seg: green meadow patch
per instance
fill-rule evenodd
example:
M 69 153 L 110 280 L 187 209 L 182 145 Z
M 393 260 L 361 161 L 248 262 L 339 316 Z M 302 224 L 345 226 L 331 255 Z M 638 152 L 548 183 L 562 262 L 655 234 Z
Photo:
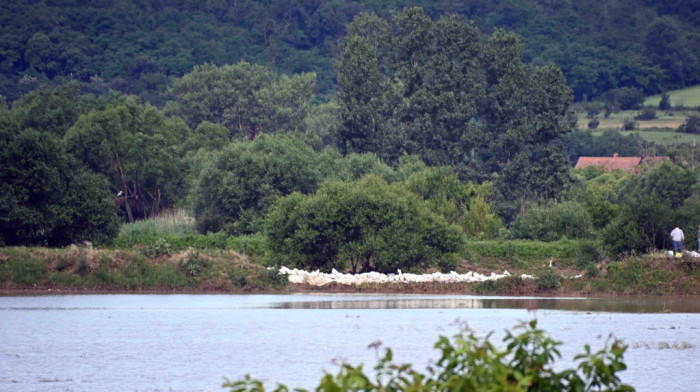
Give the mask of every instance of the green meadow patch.
M 668 92 L 670 100 L 672 106 L 696 107 L 700 106 L 700 85 L 694 86 Z M 661 94 L 647 97 L 645 100 L 644 105 L 658 107 L 661 99 Z
M 672 145 L 687 144 L 700 143 L 700 134 L 690 134 L 677 132 L 661 129 L 651 129 L 647 130 L 621 131 L 620 134 L 626 136 L 636 134 L 643 140 L 663 145 Z M 603 130 L 598 132 L 593 132 L 593 136 L 602 136 Z

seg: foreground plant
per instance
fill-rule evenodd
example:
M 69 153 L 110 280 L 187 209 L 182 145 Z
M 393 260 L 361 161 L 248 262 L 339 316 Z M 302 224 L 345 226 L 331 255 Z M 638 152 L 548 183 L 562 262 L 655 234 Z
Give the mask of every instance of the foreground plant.
M 438 362 L 424 374 L 413 370 L 410 364 L 394 364 L 392 351 L 388 349 L 375 367 L 373 376 L 365 374 L 362 364 L 356 367 L 346 364 L 342 365 L 337 375 L 325 374 L 315 391 L 322 392 L 366 391 L 388 392 L 397 391 L 539 391 L 635 391 L 632 386 L 621 383 L 617 373 L 627 368 L 622 359 L 627 347 L 617 340 L 607 342 L 604 348 L 594 353 L 587 344 L 584 353 L 576 356 L 577 365 L 575 369 L 568 369 L 558 372 L 553 369 L 553 361 L 561 357 L 558 347 L 562 343 L 554 340 L 537 328 L 536 320 L 515 327 L 523 332 L 516 335 L 507 330 L 504 340 L 506 349 L 499 349 L 489 341 L 491 334 L 481 340 L 471 332 L 458 335 L 451 340 L 442 336 L 434 346 L 443 353 Z M 223 385 L 232 392 L 264 392 L 265 388 L 262 382 L 246 376 L 242 381 L 229 381 Z M 289 388 L 284 385 L 278 385 L 273 392 L 288 392 Z M 306 391 L 301 388 L 294 391 Z

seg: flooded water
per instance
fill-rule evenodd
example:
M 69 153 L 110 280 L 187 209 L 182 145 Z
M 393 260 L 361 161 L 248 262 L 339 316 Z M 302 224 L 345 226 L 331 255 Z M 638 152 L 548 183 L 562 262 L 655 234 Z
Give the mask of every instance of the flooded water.
M 453 336 L 466 324 L 481 337 L 494 330 L 493 342 L 500 341 L 505 328 L 533 319 L 554 338 L 565 342 L 558 367 L 571 367 L 573 356 L 583 351 L 584 343 L 600 349 L 611 334 L 630 345 L 624 357 L 629 369 L 621 374 L 624 381 L 632 384 L 640 391 L 697 391 L 700 379 L 700 301 L 680 298 L 609 299 L 545 298 L 507 298 L 455 296 L 383 295 L 68 295 L 64 296 L 0 296 L 0 391 L 225 391 L 221 386 L 226 377 L 235 380 L 247 374 L 264 380 L 269 390 L 281 382 L 290 387 L 314 388 L 325 371 L 336 372 L 338 362 L 363 363 L 370 369 L 376 362 L 376 351 L 367 346 L 379 340 L 384 347 L 392 347 L 396 361 L 412 363 L 420 372 L 438 356 L 433 346 L 439 336 Z

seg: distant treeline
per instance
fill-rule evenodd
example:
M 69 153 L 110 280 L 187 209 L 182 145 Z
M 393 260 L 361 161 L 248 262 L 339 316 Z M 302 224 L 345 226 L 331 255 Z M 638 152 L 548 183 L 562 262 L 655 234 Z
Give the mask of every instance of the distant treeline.
M 339 43 L 346 34 L 345 25 L 362 12 L 374 12 L 386 20 L 405 7 L 422 6 L 433 21 L 444 15 L 456 15 L 475 24 L 485 36 L 499 28 L 517 32 L 523 44 L 522 58 L 525 62 L 540 65 L 553 63 L 561 68 L 577 100 L 599 96 L 610 89 L 637 88 L 648 94 L 700 83 L 700 12 L 694 0 L 662 1 L 615 0 L 602 2 L 593 0 L 453 1 L 392 1 L 314 0 L 294 1 L 216 0 L 212 1 L 164 0 L 133 1 L 22 0 L 1 2 L 0 7 L 0 94 L 12 101 L 43 83 L 77 80 L 84 84 L 83 90 L 97 92 L 113 89 L 126 94 L 135 94 L 160 107 L 168 100 L 167 88 L 170 81 L 205 63 L 220 65 L 237 63 L 242 60 L 262 65 L 281 73 L 315 72 L 318 76 L 317 92 L 325 95 L 332 92 L 337 80 L 333 60 L 340 54 Z

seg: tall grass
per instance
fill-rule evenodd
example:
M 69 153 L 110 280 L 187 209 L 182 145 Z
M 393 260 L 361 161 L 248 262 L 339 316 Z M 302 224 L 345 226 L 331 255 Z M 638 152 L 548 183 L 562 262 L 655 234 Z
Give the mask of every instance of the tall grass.
M 180 209 L 176 210 L 168 210 L 157 216 L 156 217 L 131 223 L 123 224 L 120 229 L 119 236 L 146 235 L 150 234 L 154 235 L 171 234 L 175 235 L 196 234 L 195 219 L 185 210 Z
M 181 209 L 179 210 L 168 210 L 153 218 L 124 224 L 121 227 L 115 243 L 124 246 L 132 246 L 136 244 L 141 244 L 154 242 L 158 238 L 166 235 L 173 236 L 181 236 L 197 233 L 194 218 L 187 213 L 187 211 Z
M 122 225 L 119 234 L 112 245 L 117 248 L 130 248 L 136 246 L 141 246 L 146 256 L 155 257 L 160 254 L 182 251 L 191 248 L 202 250 L 218 249 L 223 250 L 231 250 L 250 256 L 262 256 L 266 254 L 268 246 L 266 237 L 262 234 L 247 235 L 234 237 L 222 232 L 202 234 L 197 233 L 194 219 L 184 209 L 183 210 L 169 211 L 154 218 Z

